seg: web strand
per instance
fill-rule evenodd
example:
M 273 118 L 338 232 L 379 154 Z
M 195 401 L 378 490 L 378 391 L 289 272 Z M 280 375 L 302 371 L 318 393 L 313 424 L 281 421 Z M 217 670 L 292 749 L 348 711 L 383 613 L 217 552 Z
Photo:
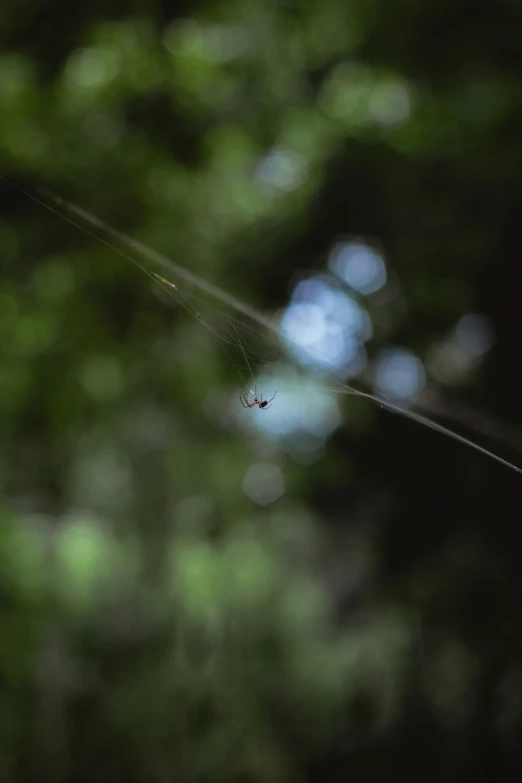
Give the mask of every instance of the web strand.
M 182 296 L 177 285 L 164 277 L 113 244 L 43 200 L 47 198 L 57 206 L 110 236 L 151 261 L 165 273 L 192 285 L 196 288 L 267 330 L 282 342 L 285 338 L 275 321 L 247 304 L 140 241 L 106 223 L 91 213 L 43 188 L 36 189 L 42 198 L 37 197 L 0 174 L 0 179 L 60 218 L 135 265 L 196 318 L 208 329 L 219 338 L 239 349 L 255 383 L 255 377 L 247 354 L 234 326 L 236 339 L 226 338 L 222 333 L 215 331 L 196 309 L 188 305 L 188 298 Z M 419 413 L 410 409 L 405 409 L 373 394 L 340 382 L 337 386 L 328 390 L 333 393 L 354 395 L 365 399 L 383 408 L 406 417 L 460 443 L 509 468 L 517 473 L 522 475 L 522 469 L 488 449 Z

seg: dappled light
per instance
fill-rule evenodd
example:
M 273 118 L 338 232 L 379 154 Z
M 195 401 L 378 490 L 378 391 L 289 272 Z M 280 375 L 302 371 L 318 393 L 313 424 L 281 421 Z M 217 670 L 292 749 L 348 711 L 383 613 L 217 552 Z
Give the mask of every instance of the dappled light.
M 295 288 L 290 303 L 281 320 L 281 328 L 284 338 L 288 339 L 289 349 L 302 364 L 312 366 L 317 369 L 340 374 L 346 377 L 358 374 L 364 369 L 364 342 L 371 338 L 371 320 L 366 312 L 349 294 L 338 289 L 334 281 L 325 276 L 320 276 L 300 282 Z
M 392 398 L 403 400 L 409 400 L 422 389 L 425 383 L 425 372 L 421 361 L 408 350 L 388 348 L 376 358 L 374 369 L 375 375 L 375 385 L 378 392 Z
M 379 290 L 386 282 L 386 269 L 382 257 L 365 245 L 355 242 L 343 242 L 334 246 L 330 256 L 329 263 L 332 270 L 340 279 L 361 294 L 371 294 Z
M 459 321 L 454 331 L 454 341 L 473 357 L 480 357 L 489 351 L 494 343 L 494 335 L 491 323 L 483 316 L 476 314 L 465 314 Z
M 256 463 L 250 467 L 245 475 L 243 483 L 243 489 L 245 493 L 251 500 L 260 505 L 264 506 L 272 503 L 282 496 L 285 490 L 284 478 L 281 469 L 275 465 L 262 463 Z
M 444 341 L 435 344 L 431 347 L 427 357 L 427 367 L 435 378 L 441 382 L 451 384 L 460 380 L 477 368 L 484 356 L 494 346 L 495 338 L 492 326 L 488 319 L 478 314 L 468 313 L 463 316 Z
M 270 440 L 280 441 L 281 445 L 288 443 L 293 444 L 303 442 L 300 436 L 304 434 L 314 439 L 314 443 L 323 442 L 340 423 L 340 410 L 335 395 L 325 389 L 321 383 L 299 377 L 296 373 L 288 371 L 272 376 L 259 376 L 258 381 L 258 390 L 272 389 L 272 385 L 276 382 L 277 396 L 271 404 L 270 410 L 254 409 L 242 411 L 239 414 L 246 426 L 257 431 Z
M 283 192 L 295 190 L 306 181 L 308 175 L 307 170 L 307 163 L 304 156 L 290 150 L 276 150 L 270 152 L 260 160 L 256 170 L 256 178 L 260 184 L 272 187 Z

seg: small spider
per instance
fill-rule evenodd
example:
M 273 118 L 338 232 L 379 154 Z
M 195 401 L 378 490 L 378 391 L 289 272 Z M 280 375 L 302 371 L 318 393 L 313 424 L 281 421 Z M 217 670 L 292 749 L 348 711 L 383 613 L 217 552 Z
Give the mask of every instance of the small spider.
M 263 402 L 262 395 L 260 395 L 261 399 L 258 399 L 255 390 L 250 390 L 250 392 L 254 398 L 253 402 L 249 403 L 245 392 L 240 393 L 240 399 L 242 404 L 244 408 L 251 408 L 257 405 L 263 409 L 267 408 L 268 404 L 276 397 L 277 390 L 271 399 Z

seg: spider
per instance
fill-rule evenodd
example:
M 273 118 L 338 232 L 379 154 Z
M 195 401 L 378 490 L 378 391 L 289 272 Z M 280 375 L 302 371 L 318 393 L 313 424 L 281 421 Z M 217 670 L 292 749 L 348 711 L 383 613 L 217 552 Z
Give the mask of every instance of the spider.
M 242 392 L 240 395 L 240 400 L 244 408 L 251 408 L 257 405 L 263 409 L 267 408 L 268 404 L 276 397 L 277 390 L 271 399 L 263 402 L 262 395 L 260 395 L 261 399 L 258 399 L 256 393 L 255 388 L 254 390 L 250 390 L 250 392 L 254 397 L 253 402 L 249 403 L 246 393 Z

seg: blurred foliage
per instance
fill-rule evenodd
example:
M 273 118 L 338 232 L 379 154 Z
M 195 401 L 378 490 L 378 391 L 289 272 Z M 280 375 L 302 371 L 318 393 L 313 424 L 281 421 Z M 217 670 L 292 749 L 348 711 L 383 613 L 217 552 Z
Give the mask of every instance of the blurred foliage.
M 516 780 L 522 773 L 522 671 L 520 657 L 520 483 L 516 475 L 416 425 L 348 397 L 341 426 L 315 464 L 303 464 L 233 426 L 228 404 L 238 376 L 219 339 L 181 307 L 168 308 L 137 269 L 115 252 L 1 181 L 0 379 L 1 485 L 0 579 L 0 777 L 2 781 L 335 781 L 371 779 L 394 773 L 411 780 Z M 442 397 L 501 418 L 511 433 L 522 425 L 516 372 L 519 356 L 522 18 L 517 3 L 327 1 L 268 4 L 259 0 L 75 5 L 4 0 L 0 14 L 0 173 L 32 193 L 47 186 L 256 307 L 273 311 L 284 306 L 301 270 L 319 268 L 337 236 L 366 235 L 382 242 L 407 302 L 375 337 L 375 346 L 406 344 L 424 358 L 467 310 L 485 313 L 494 325 L 498 342 L 482 367 Z M 272 504 L 256 505 L 241 489 L 245 473 L 260 460 L 272 462 L 283 472 L 287 492 Z M 274 154 L 279 176 L 260 177 L 260 164 Z

